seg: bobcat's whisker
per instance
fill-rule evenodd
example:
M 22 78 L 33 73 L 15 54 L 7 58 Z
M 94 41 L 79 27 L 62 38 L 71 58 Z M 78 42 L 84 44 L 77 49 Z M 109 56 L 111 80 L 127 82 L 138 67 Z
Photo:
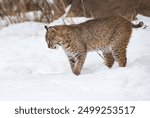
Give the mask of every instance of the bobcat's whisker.
M 104 60 L 105 60 L 103 56 L 98 52 L 96 51 L 100 57 Z

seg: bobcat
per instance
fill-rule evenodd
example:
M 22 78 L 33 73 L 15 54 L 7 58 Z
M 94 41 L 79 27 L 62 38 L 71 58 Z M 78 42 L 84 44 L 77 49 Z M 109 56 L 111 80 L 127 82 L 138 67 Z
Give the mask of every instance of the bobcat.
M 114 63 L 114 61 L 118 62 L 120 68 L 121 67 L 125 67 L 127 62 L 126 53 L 126 49 L 132 32 L 132 28 L 138 28 L 143 26 L 143 22 L 138 23 L 140 24 L 135 25 L 126 19 L 120 16 L 113 16 L 109 17 L 106 17 L 93 19 L 80 24 L 66 25 L 55 26 L 49 27 L 45 26 L 46 30 L 47 30 L 46 35 L 46 41 L 48 45 L 49 48 L 54 49 L 55 49 L 57 45 L 61 45 L 65 52 L 68 57 L 72 71 L 75 75 L 80 75 L 88 50 L 89 51 L 101 50 L 105 61 L 105 65 L 111 68 Z

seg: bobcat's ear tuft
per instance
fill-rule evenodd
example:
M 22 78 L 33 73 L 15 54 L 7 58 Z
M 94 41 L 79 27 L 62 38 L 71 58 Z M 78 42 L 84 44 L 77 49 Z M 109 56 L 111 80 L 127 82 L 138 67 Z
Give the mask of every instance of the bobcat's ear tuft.
M 45 28 L 48 32 L 48 26 L 45 26 Z

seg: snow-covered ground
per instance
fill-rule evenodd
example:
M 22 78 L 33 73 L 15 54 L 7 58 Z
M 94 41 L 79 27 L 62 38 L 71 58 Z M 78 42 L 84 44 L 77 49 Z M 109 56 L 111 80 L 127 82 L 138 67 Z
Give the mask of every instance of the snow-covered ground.
M 28 22 L 24 23 L 16 24 L 0 29 L 0 100 L 72 100 L 85 100 L 83 101 L 92 100 L 150 100 L 150 28 L 148 27 L 145 29 L 134 29 L 132 35 L 128 48 L 127 56 L 128 58 L 128 63 L 126 68 L 119 68 L 117 64 L 114 65 L 112 69 L 108 69 L 103 63 L 103 61 L 100 57 L 96 52 L 92 52 L 88 53 L 84 66 L 82 70 L 82 74 L 78 76 L 73 75 L 70 68 L 68 60 L 62 48 L 60 48 L 57 50 L 52 50 L 48 49 L 45 40 L 45 32 L 44 26 L 45 24 L 33 22 Z M 139 16 L 139 20 L 142 20 L 146 25 L 150 26 L 150 18 Z M 49 25 L 57 25 L 63 23 L 63 20 L 58 20 Z M 85 18 L 76 18 L 74 22 L 77 23 L 86 20 Z

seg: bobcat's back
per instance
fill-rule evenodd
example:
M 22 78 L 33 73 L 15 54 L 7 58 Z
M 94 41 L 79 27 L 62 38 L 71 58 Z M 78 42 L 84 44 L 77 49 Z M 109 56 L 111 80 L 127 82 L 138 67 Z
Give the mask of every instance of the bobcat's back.
M 114 44 L 112 43 L 119 40 L 123 41 L 128 42 L 129 39 L 131 35 L 132 30 L 132 26 L 130 22 L 127 20 L 119 16 L 115 17 L 114 15 L 114 17 L 110 17 L 100 18 L 88 21 L 75 26 L 76 28 L 80 30 L 78 34 L 77 33 L 79 40 L 82 40 L 82 42 L 85 42 L 87 47 L 86 46 L 87 50 L 93 50 L 107 47 Z

